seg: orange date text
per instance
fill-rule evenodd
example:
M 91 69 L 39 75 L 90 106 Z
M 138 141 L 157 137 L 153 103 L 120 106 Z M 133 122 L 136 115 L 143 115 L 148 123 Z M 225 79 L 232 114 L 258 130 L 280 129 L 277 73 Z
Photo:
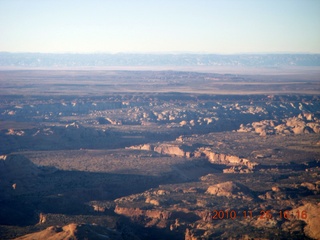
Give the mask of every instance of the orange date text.
M 303 220 L 303 219 L 307 219 L 308 216 L 306 211 L 294 210 L 295 211 L 289 210 L 262 210 L 258 211 L 246 210 L 241 211 L 233 210 L 213 210 L 212 213 L 212 219 L 216 220 L 229 219 L 235 220 L 236 219 L 253 219 L 251 218 L 264 219 L 268 220 L 271 219 L 276 218 L 288 220 L 293 219 L 293 218 Z

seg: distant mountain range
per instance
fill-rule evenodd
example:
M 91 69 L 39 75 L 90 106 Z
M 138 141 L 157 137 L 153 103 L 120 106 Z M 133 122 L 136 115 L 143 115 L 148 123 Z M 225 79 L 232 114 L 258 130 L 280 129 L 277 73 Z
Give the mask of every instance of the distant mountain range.
M 18 53 L 0 52 L 0 66 L 4 67 L 91 67 L 114 66 L 232 66 L 255 67 L 274 67 L 297 66 L 320 66 L 320 54 L 246 54 L 230 55 L 208 54 L 132 54 L 128 53 L 108 54 L 101 53 L 85 54 L 67 53 L 63 54 L 43 53 Z

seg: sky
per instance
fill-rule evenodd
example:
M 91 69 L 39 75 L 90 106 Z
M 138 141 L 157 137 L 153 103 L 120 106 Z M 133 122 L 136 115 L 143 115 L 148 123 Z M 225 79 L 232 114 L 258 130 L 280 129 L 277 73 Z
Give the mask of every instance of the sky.
M 0 51 L 11 52 L 76 53 L 116 53 L 120 52 L 139 53 L 178 53 L 182 52 L 231 54 L 238 53 L 320 53 L 320 0 L 0 0 Z

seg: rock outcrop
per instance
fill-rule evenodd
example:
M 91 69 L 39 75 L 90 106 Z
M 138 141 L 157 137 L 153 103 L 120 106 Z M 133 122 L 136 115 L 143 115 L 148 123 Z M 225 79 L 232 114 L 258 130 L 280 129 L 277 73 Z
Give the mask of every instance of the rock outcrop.
M 149 144 L 146 144 L 128 147 L 127 149 L 142 150 L 153 151 L 162 154 L 188 158 L 193 157 L 197 158 L 206 157 L 208 161 L 214 164 L 222 164 L 232 167 L 224 172 L 229 173 L 247 173 L 252 172 L 254 168 L 259 164 L 248 159 L 239 157 L 238 156 L 214 152 L 211 148 L 207 147 L 201 147 L 194 150 L 195 151 L 189 150 L 193 147 L 177 144 L 173 144 L 165 143 L 163 144 L 159 144 L 154 146 Z M 180 137 L 177 142 L 183 142 Z M 187 151 L 183 149 L 189 149 Z
M 196 156 L 202 153 L 206 156 L 211 163 L 222 164 L 224 164 L 232 166 L 238 166 L 236 165 L 244 166 L 249 167 L 247 168 L 252 169 L 258 164 L 256 163 L 244 158 L 241 158 L 237 156 L 213 152 L 210 148 L 199 148 L 195 154 L 195 156 Z
M 150 210 L 146 210 L 139 208 L 128 207 L 124 207 L 116 206 L 115 210 L 115 213 L 129 217 L 134 218 L 143 216 L 147 218 L 156 219 L 161 220 L 159 219 L 164 219 L 166 220 L 170 218 L 171 217 L 171 213 L 170 211 L 154 209 Z
M 312 203 L 306 203 L 306 204 L 290 211 L 291 217 L 291 221 L 301 220 L 305 222 L 307 224 L 304 228 L 304 233 L 309 237 L 313 239 L 320 239 L 320 230 L 319 226 L 320 220 L 320 203 L 316 204 Z
M 7 131 L 6 135 L 10 135 L 23 136 L 25 135 L 25 131 L 22 130 L 8 129 L 8 133 Z
M 155 146 L 148 144 L 143 144 L 141 145 L 128 147 L 127 149 L 141 150 L 152 151 L 162 154 L 169 155 L 177 156 L 181 157 L 185 157 L 186 156 L 186 152 L 181 149 L 179 145 L 169 144 L 159 144 Z
M 154 148 L 154 151 L 160 153 L 160 154 L 164 154 L 173 155 L 181 157 L 185 157 L 186 153 L 178 146 L 177 145 L 165 144 L 160 144 Z
M 229 181 L 227 182 L 219 183 L 211 186 L 207 189 L 206 193 L 212 195 L 225 197 L 230 198 L 240 198 L 246 200 L 252 200 L 252 193 L 250 189 L 243 185 L 239 183 Z
M 242 123 L 237 131 L 238 132 L 254 132 L 262 136 L 270 135 L 275 134 L 293 134 L 316 133 L 320 133 L 320 120 L 313 115 L 315 114 L 308 113 L 300 114 L 296 117 L 287 118 L 280 122 L 272 120 L 265 120 L 258 122 L 254 122 L 251 124 L 244 125 Z
M 85 224 L 79 224 L 72 223 L 62 227 L 58 226 L 53 226 L 49 227 L 44 230 L 37 232 L 29 234 L 14 239 L 22 240 L 45 239 L 50 240 L 63 239 L 75 239 L 73 240 L 82 239 L 108 239 L 121 240 L 123 239 L 120 233 L 116 231 L 98 226 Z
M 153 146 L 149 144 L 143 144 L 141 145 L 126 147 L 126 149 L 138 150 L 153 151 L 154 151 L 154 146 Z

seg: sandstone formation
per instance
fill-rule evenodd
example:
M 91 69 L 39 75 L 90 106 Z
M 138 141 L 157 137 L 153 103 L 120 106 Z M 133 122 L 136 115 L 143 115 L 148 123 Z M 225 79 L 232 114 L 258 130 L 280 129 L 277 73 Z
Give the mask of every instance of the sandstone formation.
M 265 120 L 258 122 L 254 122 L 251 124 L 244 125 L 242 123 L 237 131 L 240 132 L 254 132 L 262 136 L 270 135 L 275 134 L 293 134 L 316 133 L 320 133 L 320 120 L 311 113 L 304 113 L 297 116 L 298 117 L 285 118 L 280 122 L 272 120 Z
M 122 207 L 116 206 L 115 210 L 115 213 L 126 216 L 135 218 L 141 216 L 139 217 L 143 216 L 148 218 L 161 220 L 162 219 L 166 220 L 170 218 L 171 216 L 171 212 L 169 211 L 153 209 L 155 210 L 146 210 L 138 208 L 124 207 Z
M 71 239 L 75 240 L 88 239 L 107 239 L 122 240 L 121 233 L 114 231 L 101 227 L 92 225 L 82 224 L 78 225 L 78 224 L 71 223 L 62 227 L 58 226 L 52 226 L 45 229 L 45 230 L 29 234 L 16 238 L 14 240 L 25 240 L 44 239 L 49 240 L 66 239 L 64 240 Z
M 174 155 L 176 156 L 183 157 L 187 154 L 178 146 L 167 144 L 160 144 L 154 148 L 154 151 L 159 153 L 162 154 Z
M 186 153 L 181 149 L 179 145 L 169 144 L 159 144 L 154 146 L 149 144 L 142 144 L 144 145 L 133 146 L 126 148 L 129 149 L 144 150 L 149 151 L 153 151 L 162 154 L 175 155 L 173 156 L 185 157 L 186 155 Z
M 226 154 L 222 154 L 213 152 L 210 148 L 200 148 L 196 151 L 195 156 L 196 156 L 202 153 L 206 156 L 211 163 L 226 164 L 226 165 L 235 166 L 239 165 L 248 167 L 250 169 L 254 169 L 254 167 L 258 165 L 258 164 L 247 159 L 236 156 Z
M 206 193 L 212 195 L 225 197 L 230 198 L 238 198 L 248 200 L 252 200 L 252 194 L 250 189 L 243 185 L 235 182 L 229 181 L 227 182 L 219 183 L 211 186 L 207 189 Z
M 46 222 L 47 218 L 46 214 L 42 213 L 40 213 L 39 216 L 39 220 L 38 224 L 42 224 Z
M 314 183 L 308 182 L 304 182 L 300 185 L 303 187 L 307 188 L 309 190 L 314 192 L 315 194 L 320 193 L 320 181 L 318 181 Z
M 253 171 L 253 169 L 251 169 L 245 166 L 232 166 L 229 168 L 223 169 L 223 173 L 252 173 Z
M 141 144 L 143 145 L 131 146 L 126 148 L 126 149 L 141 150 L 152 151 L 154 150 L 154 146 L 153 146 L 149 144 Z
M 6 135 L 12 135 L 21 136 L 25 135 L 25 131 L 21 130 L 8 129 L 8 133 L 7 131 Z
M 223 164 L 231 167 L 223 172 L 228 173 L 251 173 L 258 164 L 247 159 L 232 155 L 213 152 L 215 151 L 208 147 L 203 147 L 197 148 L 192 152 L 192 147 L 183 145 L 183 141 L 181 136 L 175 141 L 179 144 L 173 143 L 175 144 L 166 143 L 153 145 L 147 144 L 140 145 L 128 147 L 127 149 L 154 151 L 161 154 L 165 154 L 174 156 L 190 158 L 192 157 L 199 158 L 204 157 L 208 159 L 210 163 L 219 164 Z M 183 150 L 187 148 L 189 151 Z
M 304 227 L 304 231 L 307 236 L 313 239 L 320 239 L 320 230 L 319 226 L 320 220 L 320 203 L 314 204 L 316 203 L 307 203 L 303 205 L 290 211 L 291 217 L 291 221 L 297 220 L 301 220 L 308 224 Z
M 279 221 L 277 219 L 273 218 L 268 218 L 270 217 L 266 215 L 268 214 L 265 214 L 260 216 L 253 222 L 253 226 L 256 226 L 254 227 L 262 229 L 265 228 L 276 228 L 279 223 Z

